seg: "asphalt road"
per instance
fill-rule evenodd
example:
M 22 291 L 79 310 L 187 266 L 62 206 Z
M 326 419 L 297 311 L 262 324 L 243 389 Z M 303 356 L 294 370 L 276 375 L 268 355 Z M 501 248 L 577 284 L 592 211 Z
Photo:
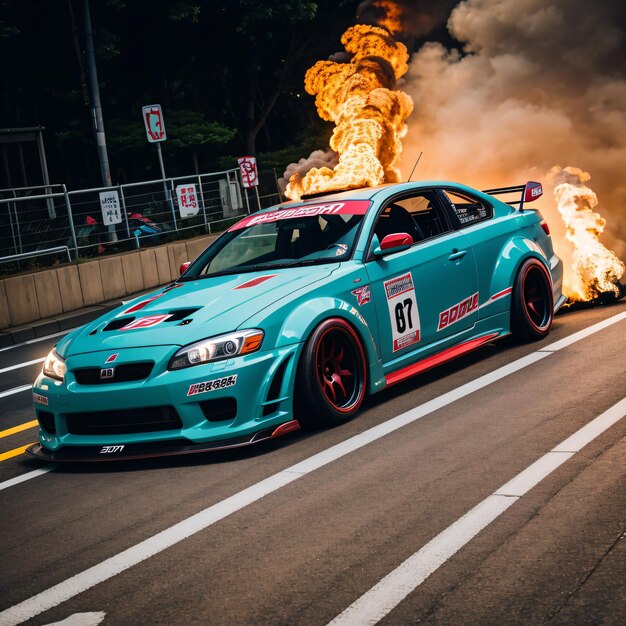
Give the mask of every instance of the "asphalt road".
M 527 346 L 502 341 L 370 398 L 357 419 L 341 427 L 310 433 L 296 432 L 272 443 L 238 451 L 118 464 L 63 466 L 52 469 L 22 455 L 21 448 L 36 439 L 29 389 L 9 393 L 33 382 L 41 363 L 6 369 L 43 357 L 59 337 L 0 350 L 0 623 L 52 624 L 83 613 L 66 624 L 326 624 L 334 620 L 343 624 L 626 624 L 626 403 L 626 301 L 614 305 L 557 316 L 550 337 Z M 566 345 L 554 343 L 605 320 L 613 322 Z M 579 437 L 568 438 L 591 422 Z

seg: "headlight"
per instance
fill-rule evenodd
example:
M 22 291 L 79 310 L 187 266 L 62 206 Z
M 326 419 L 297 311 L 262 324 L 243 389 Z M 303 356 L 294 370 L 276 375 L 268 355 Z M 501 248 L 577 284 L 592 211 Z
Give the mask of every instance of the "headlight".
M 175 370 L 251 353 L 260 349 L 264 334 L 262 330 L 243 330 L 210 338 L 191 344 L 180 349 L 171 360 L 168 369 Z
M 58 355 L 53 348 L 47 356 L 44 362 L 43 369 L 44 375 L 57 380 L 63 380 L 67 370 L 65 360 Z

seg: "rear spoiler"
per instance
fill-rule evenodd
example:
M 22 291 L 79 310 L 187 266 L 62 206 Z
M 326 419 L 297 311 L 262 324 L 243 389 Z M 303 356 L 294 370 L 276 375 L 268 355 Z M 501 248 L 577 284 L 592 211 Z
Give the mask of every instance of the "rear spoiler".
M 482 192 L 493 196 L 498 195 L 516 193 L 521 193 L 520 199 L 516 201 L 510 201 L 506 203 L 512 206 L 519 205 L 519 210 L 523 211 L 525 201 L 526 202 L 531 202 L 537 199 L 543 195 L 543 191 L 541 183 L 532 181 L 528 181 L 525 185 L 507 187 L 485 190 Z

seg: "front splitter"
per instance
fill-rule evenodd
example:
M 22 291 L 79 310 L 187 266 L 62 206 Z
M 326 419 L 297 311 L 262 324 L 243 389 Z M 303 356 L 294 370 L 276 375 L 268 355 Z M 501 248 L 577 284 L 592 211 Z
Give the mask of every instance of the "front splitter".
M 50 462 L 95 462 L 128 460 L 181 455 L 238 448 L 273 439 L 292 431 L 298 430 L 300 426 L 296 419 L 276 427 L 262 430 L 249 436 L 245 436 L 212 442 L 194 443 L 186 439 L 181 439 L 157 442 L 112 445 L 84 446 L 65 446 L 56 451 L 50 451 L 46 449 L 39 443 L 34 444 L 27 448 L 26 453 L 35 458 Z

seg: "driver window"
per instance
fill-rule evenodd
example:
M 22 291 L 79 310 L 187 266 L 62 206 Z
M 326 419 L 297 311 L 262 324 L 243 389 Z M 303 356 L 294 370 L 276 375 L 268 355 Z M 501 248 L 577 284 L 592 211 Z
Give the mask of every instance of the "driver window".
M 409 233 L 415 242 L 426 240 L 452 230 L 442 218 L 437 208 L 437 200 L 434 192 L 427 191 L 394 201 L 383 210 L 376 225 L 375 234 L 380 242 L 387 234 L 400 233 Z

